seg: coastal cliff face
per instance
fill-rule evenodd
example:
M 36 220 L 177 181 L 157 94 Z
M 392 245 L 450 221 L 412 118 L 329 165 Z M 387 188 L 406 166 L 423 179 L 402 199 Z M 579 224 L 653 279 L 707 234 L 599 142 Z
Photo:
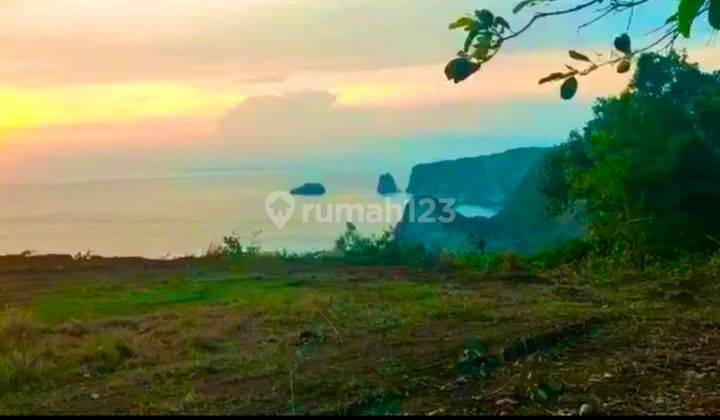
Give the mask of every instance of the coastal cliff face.
M 501 154 L 506 164 L 510 165 L 508 157 L 521 157 L 516 162 L 531 162 L 529 167 L 523 168 L 515 166 L 504 167 L 490 177 L 497 184 L 489 188 L 482 186 L 473 189 L 475 199 L 481 199 L 483 193 L 496 190 L 500 184 L 498 180 L 504 176 L 514 177 L 519 173 L 523 174 L 511 190 L 506 193 L 499 213 L 492 217 L 466 217 L 459 214 L 453 223 L 414 223 L 406 217 L 397 225 L 395 233 L 399 241 L 407 244 L 422 245 L 431 252 L 471 250 L 473 238 L 482 238 L 486 243 L 485 251 L 492 252 L 509 251 L 523 253 L 531 253 L 551 248 L 567 240 L 583 236 L 585 231 L 584 212 L 579 208 L 553 218 L 547 218 L 544 214 L 545 199 L 538 187 L 543 170 L 544 158 L 551 149 L 521 149 Z M 447 172 L 457 174 L 472 167 L 465 159 L 452 162 L 442 162 L 438 164 L 419 165 L 423 167 L 440 167 Z M 474 168 L 482 166 L 482 158 L 474 158 Z M 415 184 L 415 190 L 428 190 L 425 185 Z M 448 194 L 453 194 L 453 185 L 446 185 Z M 473 178 L 472 173 L 466 173 L 464 178 Z M 506 183 L 504 188 L 511 188 Z M 486 200 L 481 204 L 489 204 Z
M 459 204 L 470 204 L 494 207 L 502 207 L 531 168 L 546 156 L 550 148 L 520 148 L 497 154 L 417 165 L 413 168 L 407 192 L 415 196 L 423 196 L 439 198 L 455 198 Z

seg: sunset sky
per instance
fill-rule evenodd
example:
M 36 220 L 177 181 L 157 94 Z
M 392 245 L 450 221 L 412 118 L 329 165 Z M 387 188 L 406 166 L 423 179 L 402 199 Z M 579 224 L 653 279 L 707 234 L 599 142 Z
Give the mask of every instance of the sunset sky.
M 563 18 L 543 23 L 508 49 L 471 81 L 457 87 L 444 80 L 443 66 L 461 46 L 461 35 L 449 32 L 446 25 L 456 17 L 481 6 L 508 13 L 511 24 L 520 25 L 528 16 L 511 16 L 509 0 L 243 0 L 0 0 L 0 183 L 158 175 L 196 169 L 257 167 L 306 162 L 368 160 L 405 163 L 498 151 L 521 145 L 557 143 L 587 118 L 593 97 L 618 92 L 628 79 L 605 70 L 584 82 L 577 101 L 560 103 L 555 85 L 537 86 L 537 78 L 563 67 L 570 47 L 589 52 L 608 52 L 613 36 L 625 31 L 625 18 L 602 23 L 578 33 L 573 24 Z M 720 56 L 704 23 L 689 48 L 692 58 L 713 70 L 720 65 Z M 631 31 L 637 42 L 678 3 L 668 0 L 666 11 L 654 7 L 637 10 Z

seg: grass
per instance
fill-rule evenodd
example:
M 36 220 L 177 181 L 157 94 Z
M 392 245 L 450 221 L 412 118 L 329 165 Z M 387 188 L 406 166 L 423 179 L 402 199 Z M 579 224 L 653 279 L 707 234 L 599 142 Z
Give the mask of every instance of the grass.
M 673 396 L 667 406 L 681 412 L 714 412 L 711 375 L 718 369 L 712 358 L 720 358 L 720 315 L 716 310 L 719 294 L 712 269 L 674 274 L 658 270 L 653 280 L 608 279 L 588 284 L 581 272 L 559 270 L 540 277 L 489 276 L 470 268 L 434 270 L 387 266 L 355 266 L 328 261 L 199 261 L 154 267 L 126 266 L 111 260 L 84 270 L 9 270 L 3 285 L 5 304 L 11 308 L 0 317 L 0 414 L 429 414 L 557 413 L 575 411 L 584 403 L 599 401 L 606 412 L 649 412 L 658 394 L 695 395 L 681 406 Z M 30 280 L 46 285 L 28 297 L 27 285 Z M 693 369 L 700 378 L 688 385 L 685 371 Z M 693 351 L 678 354 L 676 349 L 693 344 Z M 672 298 L 682 291 L 693 298 Z
M 56 322 L 68 319 L 84 320 L 115 316 L 144 314 L 160 309 L 176 309 L 189 308 L 206 305 L 227 305 L 237 308 L 255 304 L 268 310 L 277 312 L 299 300 L 307 290 L 301 286 L 291 287 L 286 283 L 280 282 L 267 283 L 245 280 L 227 280 L 207 282 L 180 279 L 154 284 L 137 286 L 132 284 L 108 287 L 100 283 L 91 283 L 80 290 L 69 289 L 43 299 L 35 307 L 35 312 L 40 320 L 48 322 Z

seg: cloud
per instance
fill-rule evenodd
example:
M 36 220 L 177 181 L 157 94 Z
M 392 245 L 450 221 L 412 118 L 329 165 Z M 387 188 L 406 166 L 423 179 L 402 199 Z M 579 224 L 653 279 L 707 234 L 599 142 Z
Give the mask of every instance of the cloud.
M 552 141 L 564 139 L 569 130 L 578 126 L 588 116 L 589 106 L 586 102 L 563 103 L 557 100 L 552 102 L 527 100 L 483 103 L 474 101 L 406 108 L 377 106 L 369 107 L 345 106 L 339 102 L 340 97 L 325 91 L 318 90 L 249 98 L 227 113 L 219 121 L 217 130 L 203 146 L 204 150 L 219 156 L 232 156 L 236 161 L 245 163 L 258 159 L 284 159 L 289 160 L 323 156 L 331 157 L 375 154 L 379 156 L 401 144 L 408 151 L 421 146 L 422 141 L 407 141 L 413 139 L 461 136 L 491 139 L 521 135 L 528 138 L 546 138 Z M 497 149 L 502 150 L 504 146 L 498 145 Z
M 447 21 L 474 6 L 472 0 L 459 0 L 439 5 L 436 0 L 395 0 L 388 2 L 365 0 L 315 0 L 311 2 L 296 0 L 154 0 L 141 5 L 123 0 L 69 0 L 61 2 L 48 2 L 44 0 L 26 0 L 0 4 L 0 36 L 3 40 L 3 56 L 0 62 L 0 78 L 32 83 L 80 83 L 163 78 L 177 79 L 223 77 L 235 79 L 242 74 L 292 73 L 304 70 L 362 69 L 408 65 L 436 61 L 452 53 L 457 40 L 446 31 Z M 426 30 L 436 26 L 436 32 Z
M 241 77 L 238 81 L 241 84 L 248 84 L 252 85 L 259 84 L 273 84 L 280 83 L 288 79 L 288 75 L 271 74 L 269 75 L 258 75 Z
M 153 0 L 141 4 L 125 0 L 68 0 L 52 2 L 45 0 L 24 0 L 0 3 L 0 37 L 3 41 L 3 53 L 0 59 L 0 80 L 39 84 L 58 83 L 86 83 L 167 79 L 237 79 L 239 75 L 294 74 L 315 71 L 353 71 L 425 65 L 448 60 L 461 45 L 464 34 L 447 30 L 447 24 L 458 16 L 478 7 L 477 0 L 312 0 Z M 602 42 L 609 47 L 614 36 L 626 26 L 626 19 L 616 18 L 576 33 L 578 17 L 550 19 L 542 22 L 527 35 L 507 45 L 511 51 L 538 51 L 571 47 L 580 48 Z M 634 33 L 641 34 L 666 17 L 665 12 L 640 8 L 634 19 Z M 526 22 L 528 15 L 510 13 L 513 2 L 505 0 L 484 0 L 481 5 L 505 14 L 516 27 Z
M 432 147 L 436 157 L 502 150 L 514 146 L 507 139 L 520 137 L 551 142 L 562 140 L 570 129 L 581 126 L 588 116 L 592 98 L 621 90 L 628 78 L 603 69 L 582 82 L 578 100 L 566 103 L 558 100 L 558 85 L 537 86 L 537 79 L 564 66 L 569 46 L 588 52 L 610 50 L 612 37 L 626 30 L 626 19 L 612 19 L 576 34 L 577 19 L 559 18 L 540 23 L 466 83 L 456 87 L 444 80 L 442 67 L 462 43 L 463 33 L 447 31 L 448 21 L 479 6 L 476 0 L 156 0 L 139 3 L 125 0 L 0 1 L 0 106 L 0 157 L 3 169 L 11 166 L 21 173 L 31 166 L 52 180 L 60 171 L 80 178 L 84 166 L 99 173 L 109 169 L 99 156 L 110 159 L 119 143 L 128 149 L 122 156 L 143 155 L 143 161 L 162 160 L 164 169 L 176 161 L 199 158 L 239 163 L 266 158 L 284 160 L 323 156 L 344 161 L 402 155 L 418 156 Z M 667 16 L 666 10 L 638 9 L 633 21 L 633 32 L 640 35 Z M 720 49 L 698 47 L 689 51 L 710 69 L 720 64 Z M 482 6 L 507 12 L 514 2 L 503 0 L 485 0 Z M 60 151 L 82 147 L 82 156 L 67 162 Z M 529 18 L 523 14 L 510 18 L 515 28 Z M 18 139 L 28 151 L 10 147 L 10 137 Z M 230 107 L 211 136 L 206 137 L 220 115 Z M 122 174 L 124 165 L 117 164 L 114 171 Z M 127 168 L 146 170 L 134 163 Z

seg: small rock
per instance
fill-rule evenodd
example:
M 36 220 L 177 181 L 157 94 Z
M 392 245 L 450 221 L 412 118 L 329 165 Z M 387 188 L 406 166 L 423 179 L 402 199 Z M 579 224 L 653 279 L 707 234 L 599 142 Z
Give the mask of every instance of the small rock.
M 463 385 L 468 383 L 469 381 L 469 379 L 465 376 L 460 376 L 455 380 L 455 384 L 459 385 Z
M 558 404 L 565 405 L 573 405 L 577 402 L 575 396 L 569 393 L 565 393 L 565 394 L 559 396 L 557 400 Z
M 321 196 L 326 194 L 326 188 L 320 183 L 306 183 L 301 186 L 293 189 L 290 192 L 291 195 L 312 196 Z
M 514 400 L 510 398 L 504 398 L 497 401 L 496 400 L 496 405 L 499 406 L 505 405 L 509 405 L 513 406 L 517 404 L 518 403 Z
M 377 190 L 378 193 L 383 195 L 394 194 L 399 192 L 399 190 L 394 179 L 391 174 L 387 173 L 382 175 L 381 175 L 378 183 Z
M 569 409 L 561 409 L 554 413 L 555 417 L 556 416 L 568 417 L 577 415 L 577 413 L 575 410 Z
M 586 404 L 582 404 L 579 411 L 579 415 L 582 416 L 589 416 L 597 414 L 597 411 L 595 406 L 594 405 L 589 403 L 584 403 Z
M 700 380 L 706 377 L 708 372 L 704 372 L 701 374 L 693 370 L 690 370 L 685 373 L 688 382 L 691 382 L 696 380 Z
M 91 399 L 96 400 L 100 399 L 100 395 L 97 393 L 93 393 L 90 395 Z

